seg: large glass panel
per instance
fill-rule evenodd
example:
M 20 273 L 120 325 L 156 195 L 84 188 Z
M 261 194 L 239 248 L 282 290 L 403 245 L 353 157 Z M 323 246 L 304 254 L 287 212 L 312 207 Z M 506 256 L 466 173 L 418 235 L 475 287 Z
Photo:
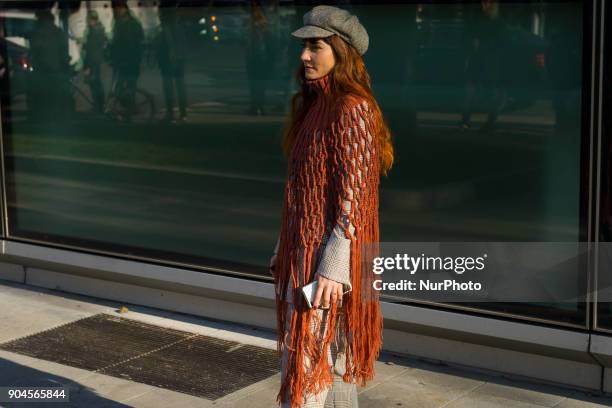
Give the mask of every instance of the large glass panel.
M 129 1 L 127 12 L 109 7 L 109 2 L 61 2 L 45 9 L 51 2 L 20 3 L 12 15 L 2 17 L 5 34 L 11 77 L 2 88 L 10 102 L 3 107 L 9 225 L 12 236 L 264 275 L 278 233 L 286 162 L 281 155 L 279 141 L 299 65 L 300 43 L 289 34 L 302 24 L 302 15 L 318 2 L 252 1 L 179 2 L 177 9 L 171 2 Z M 357 15 L 369 31 L 371 49 L 364 55 L 376 95 L 395 138 L 396 163 L 381 189 L 381 232 L 383 241 L 553 241 L 576 242 L 580 241 L 580 177 L 582 110 L 583 2 L 407 2 L 344 1 L 336 3 Z M 579 304 L 546 304 L 477 305 L 483 308 L 580 323 L 585 319 Z M 585 285 L 586 272 L 578 269 L 564 285 Z
M 402 62 L 388 60 L 390 52 L 384 47 L 374 47 L 372 54 L 374 74 L 376 90 L 382 98 L 384 109 L 397 135 L 397 166 L 383 185 L 381 214 L 384 241 L 405 241 L 578 242 L 580 238 L 580 197 L 582 106 L 583 6 L 581 2 L 502 3 L 493 1 L 451 4 L 418 4 L 413 11 L 404 5 L 384 17 L 385 24 L 407 30 L 377 41 L 387 44 L 398 44 L 392 38 L 404 38 L 400 46 L 406 49 Z M 581 324 L 585 322 L 584 303 L 543 301 L 538 303 L 478 304 L 474 307 Z M 586 293 L 586 265 L 579 265 L 547 283 L 563 292 Z M 385 76 L 385 66 L 405 66 L 400 72 Z M 544 284 L 535 278 L 523 281 L 523 285 Z M 401 24 L 400 21 L 411 21 L 414 12 L 415 24 Z M 397 78 L 402 78 L 402 86 L 397 86 Z

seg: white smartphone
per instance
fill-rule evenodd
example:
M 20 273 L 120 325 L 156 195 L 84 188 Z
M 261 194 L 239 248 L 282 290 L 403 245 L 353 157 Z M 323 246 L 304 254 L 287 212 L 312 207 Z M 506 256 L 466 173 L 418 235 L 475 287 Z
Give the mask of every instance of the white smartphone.
M 317 289 L 318 280 L 314 280 L 314 281 L 302 287 L 302 293 L 310 309 L 311 308 L 312 308 Z M 345 294 L 349 292 L 350 291 L 347 291 L 342 294 Z

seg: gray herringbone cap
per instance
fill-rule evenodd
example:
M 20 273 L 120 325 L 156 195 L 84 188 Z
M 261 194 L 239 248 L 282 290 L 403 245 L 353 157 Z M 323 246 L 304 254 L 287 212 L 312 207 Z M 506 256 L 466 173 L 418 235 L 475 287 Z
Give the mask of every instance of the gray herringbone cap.
M 312 38 L 327 37 L 336 34 L 353 46 L 362 55 L 367 51 L 369 43 L 369 37 L 365 27 L 361 24 L 356 16 L 345 10 L 331 6 L 322 5 L 315 7 L 303 16 L 303 20 L 304 26 L 293 32 L 292 35 L 299 38 Z

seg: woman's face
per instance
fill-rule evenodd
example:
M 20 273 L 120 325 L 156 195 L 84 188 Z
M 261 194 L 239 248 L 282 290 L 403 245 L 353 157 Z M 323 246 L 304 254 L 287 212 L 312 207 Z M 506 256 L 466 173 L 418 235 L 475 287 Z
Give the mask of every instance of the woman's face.
M 302 41 L 303 47 L 301 58 L 305 71 L 305 75 L 306 79 L 317 79 L 326 75 L 331 71 L 335 64 L 335 59 L 332 47 L 321 39 L 306 39 Z

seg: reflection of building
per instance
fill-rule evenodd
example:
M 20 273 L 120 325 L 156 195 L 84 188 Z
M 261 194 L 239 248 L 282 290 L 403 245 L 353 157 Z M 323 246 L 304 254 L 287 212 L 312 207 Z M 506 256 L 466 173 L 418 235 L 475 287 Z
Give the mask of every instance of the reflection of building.
M 160 1 L 150 0 L 129 0 L 127 3 L 131 13 L 138 20 L 142 26 L 147 40 L 149 40 L 158 32 L 159 28 L 158 5 Z M 100 15 L 100 19 L 110 37 L 112 35 L 113 15 L 110 0 L 95 0 L 93 1 L 82 1 L 81 7 L 96 11 Z
M 273 327 L 273 291 L 265 268 L 276 238 L 285 168 L 275 140 L 284 118 L 279 109 L 264 117 L 246 115 L 251 81 L 266 80 L 266 106 L 286 106 L 285 87 L 294 74 L 299 47 L 286 40 L 291 27 L 299 24 L 303 8 L 281 1 L 278 28 L 267 34 L 277 42 L 268 54 L 278 56 L 277 75 L 248 76 L 243 35 L 251 27 L 238 24 L 250 15 L 238 5 L 225 5 L 215 14 L 196 1 L 179 9 L 185 34 L 185 83 L 189 90 L 189 121 L 186 126 L 139 124 L 128 126 L 77 115 L 74 123 L 31 126 L 18 103 L 2 107 L 14 120 L 3 124 L 4 178 L 3 256 L 0 277 L 33 284 L 269 327 Z M 610 62 L 599 64 L 599 50 L 591 56 L 593 41 L 601 36 L 600 26 L 593 27 L 602 0 L 596 0 L 594 11 L 578 2 L 535 2 L 530 6 L 500 3 L 493 21 L 479 3 L 410 5 L 351 5 L 377 40 L 365 56 L 374 89 L 396 138 L 397 163 L 381 190 L 382 239 L 391 242 L 477 241 L 491 243 L 496 255 L 514 262 L 495 242 L 585 242 L 594 247 L 598 239 L 610 241 L 610 148 Z M 404 297 L 384 300 L 386 349 L 591 389 L 611 390 L 612 312 L 602 296 L 597 303 L 551 301 L 558 292 L 606 288 L 609 271 L 602 255 L 597 276 L 593 258 L 587 265 L 563 265 L 556 279 L 529 275 L 522 257 L 515 262 L 525 267 L 507 274 L 521 279 L 506 283 L 506 287 L 537 286 L 550 290 L 550 299 L 524 303 L 421 304 Z M 215 43 L 203 40 L 201 19 L 212 14 L 232 21 L 228 36 Z M 138 85 L 161 102 L 161 79 L 157 67 L 145 67 Z M 467 85 L 473 83 L 472 129 L 459 129 Z M 503 94 L 507 99 L 495 117 L 497 127 L 481 131 L 490 101 Z M 143 10 L 130 1 L 133 13 L 152 34 L 156 28 L 155 6 Z M 492 20 L 506 47 L 493 53 L 503 59 L 503 64 L 482 59 L 492 52 Z M 110 34 L 112 14 L 99 2 L 102 23 Z M 389 21 L 403 23 L 397 31 L 388 31 Z M 610 249 L 601 245 L 599 254 L 608 255 Z M 78 26 L 77 12 L 68 19 Z M 259 57 L 262 70 L 269 61 Z

